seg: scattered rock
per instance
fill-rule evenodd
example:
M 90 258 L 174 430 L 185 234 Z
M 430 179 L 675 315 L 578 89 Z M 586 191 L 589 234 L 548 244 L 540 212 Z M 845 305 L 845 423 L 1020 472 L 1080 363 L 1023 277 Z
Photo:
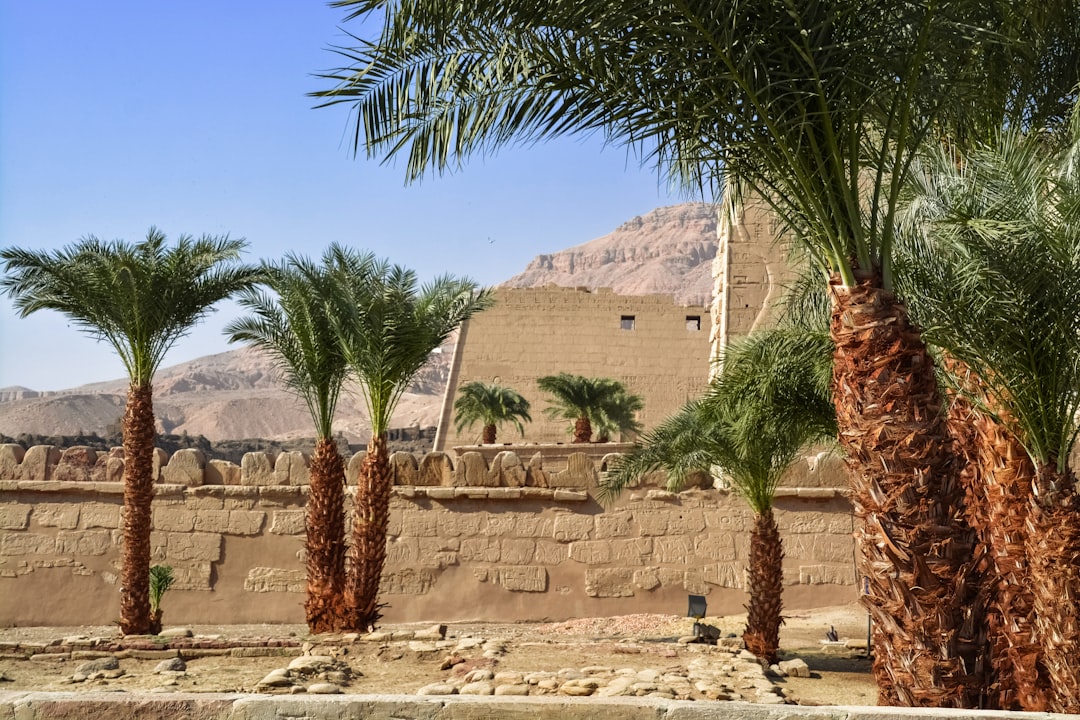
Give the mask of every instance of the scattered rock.
M 119 661 L 116 656 L 112 655 L 106 657 L 88 661 L 82 664 L 76 669 L 75 674 L 80 675 L 89 676 L 95 673 L 102 672 L 109 670 L 115 670 L 119 668 Z
M 341 694 L 342 690 L 338 685 L 331 683 L 314 683 L 307 686 L 306 691 L 310 694 Z
M 805 661 L 799 658 L 796 658 L 788 660 L 782 661 L 778 664 L 780 669 L 789 676 L 809 678 L 811 676 L 809 667 Z
M 153 673 L 156 674 L 160 674 L 166 672 L 185 672 L 187 668 L 185 661 L 179 657 L 175 657 L 161 662 L 154 668 Z
M 162 630 L 159 634 L 160 637 L 165 638 L 189 638 L 194 636 L 193 631 L 188 628 L 179 627 L 175 628 L 169 628 Z
M 453 695 L 458 694 L 458 687 L 450 683 L 433 683 L 420 688 L 417 692 L 418 695 Z

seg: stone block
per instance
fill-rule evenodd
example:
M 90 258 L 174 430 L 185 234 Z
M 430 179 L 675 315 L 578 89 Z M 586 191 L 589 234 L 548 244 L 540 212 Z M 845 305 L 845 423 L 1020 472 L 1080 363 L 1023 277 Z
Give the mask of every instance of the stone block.
M 64 529 L 74 529 L 78 527 L 80 512 L 80 506 L 76 504 L 56 503 L 40 503 L 34 506 L 32 515 L 35 522 L 41 527 L 54 527 Z
M 704 566 L 702 572 L 702 580 L 706 583 L 720 587 L 738 589 L 744 588 L 744 580 L 745 572 L 742 563 L 734 562 L 721 562 L 719 563 L 711 563 Z
M 212 563 L 206 562 L 191 562 L 182 564 L 178 563 L 172 565 L 173 570 L 174 582 L 172 590 L 208 591 L 213 590 L 212 581 Z
M 388 542 L 386 550 L 386 566 L 392 566 L 400 564 L 412 565 L 417 563 L 421 556 L 420 552 L 418 539 L 414 538 L 406 538 L 398 537 Z
M 504 539 L 500 541 L 500 562 L 510 565 L 525 565 L 533 561 L 535 546 L 535 542 L 527 539 Z
M 516 513 L 493 513 L 488 516 L 486 528 L 488 534 L 506 537 L 544 538 L 551 538 L 554 524 L 553 519 L 544 515 L 521 512 Z
M 634 534 L 632 524 L 632 516 L 627 512 L 612 512 L 599 515 L 595 518 L 595 538 L 600 539 L 627 537 Z
M 597 486 L 598 474 L 595 466 L 591 459 L 584 453 L 572 453 L 568 456 L 566 469 L 558 473 L 551 475 L 548 479 L 548 486 L 552 488 L 578 490 L 585 490 Z
M 523 487 L 492 487 L 486 489 L 486 496 L 489 500 L 496 501 L 501 501 L 516 500 L 523 497 Z
M 121 509 L 120 505 L 92 502 L 87 502 L 80 505 L 80 525 L 85 529 L 98 528 L 115 529 L 120 527 L 121 515 Z
M 709 585 L 705 583 L 702 572 L 695 570 L 688 570 L 684 572 L 683 581 L 683 587 L 688 593 L 700 595 L 705 595 L 709 593 L 710 589 Z
M 589 495 L 587 491 L 583 490 L 556 489 L 552 491 L 552 499 L 556 502 L 584 502 L 589 499 Z
M 163 467 L 168 463 L 169 457 L 168 453 L 161 448 L 156 448 L 155 446 L 152 457 L 152 474 L 155 482 L 161 482 L 161 472 Z
M 435 573 L 429 568 L 406 568 L 383 574 L 380 586 L 380 592 L 393 595 L 419 595 L 427 593 L 435 583 Z
M 264 452 L 250 452 L 244 454 L 241 461 L 241 484 L 245 486 L 267 486 L 280 484 L 278 479 L 274 472 L 273 464 L 269 455 Z
M 405 511 L 401 514 L 401 521 L 402 525 L 400 534 L 404 536 L 423 537 L 435 537 L 440 535 L 440 513 L 435 513 L 428 510 L 413 509 Z
M 240 466 L 228 461 L 215 459 L 209 461 L 204 469 L 204 484 L 209 485 L 241 485 L 242 481 L 242 470 Z
M 499 540 L 492 538 L 468 538 L 462 539 L 460 553 L 463 562 L 477 562 L 496 563 L 500 561 L 501 555 L 501 546 Z
M 266 521 L 266 513 L 262 511 L 229 510 L 228 515 L 228 521 L 224 531 L 226 535 L 253 536 L 261 533 Z
M 457 466 L 456 472 L 455 485 L 465 487 L 489 487 L 496 486 L 497 480 L 492 478 L 482 454 L 474 451 L 468 451 L 463 454 Z
M 530 487 L 545 488 L 549 487 L 550 479 L 550 474 L 544 470 L 542 462 L 542 454 L 537 451 L 531 458 L 526 468 L 526 485 Z
M 195 448 L 184 448 L 175 452 L 161 471 L 162 482 L 190 487 L 201 486 L 204 482 L 204 471 L 207 461 L 203 452 Z
M 0 530 L 25 530 L 29 525 L 29 519 L 32 507 L 33 506 L 26 504 L 6 503 L 0 505 Z
M 216 562 L 221 559 L 222 537 L 215 533 L 201 533 L 197 532 L 187 533 L 167 532 L 166 555 L 167 560 Z
M 667 537 L 653 537 L 653 556 L 656 563 L 675 565 L 690 564 L 696 560 L 694 552 L 693 540 L 689 537 L 683 536 L 671 536 Z
M 585 593 L 590 597 L 602 598 L 629 597 L 634 596 L 633 585 L 633 570 L 626 568 L 595 568 L 586 571 L 585 584 Z
M 491 472 L 494 477 L 494 484 L 512 488 L 524 487 L 526 483 L 527 469 L 517 454 L 511 451 L 502 451 L 495 455 L 492 463 Z
M 156 507 L 153 511 L 153 529 L 168 532 L 189 532 L 195 529 L 196 513 L 185 508 L 169 507 Z
M 734 538 L 731 534 L 714 534 L 700 535 L 694 538 L 694 555 L 699 559 L 709 561 L 732 561 L 736 559 L 736 552 Z
M 653 538 L 630 538 L 628 539 L 618 539 L 610 541 L 613 560 L 616 564 L 637 566 L 645 564 L 653 555 Z
M 416 458 L 412 453 L 406 452 L 395 452 L 390 455 L 389 460 L 394 485 L 407 486 L 414 486 L 418 484 L 419 467 Z
M 28 481 L 47 481 L 52 480 L 55 469 L 61 458 L 61 450 L 53 445 L 39 445 L 29 448 L 26 452 L 20 466 L 20 479 Z
M 544 566 L 552 566 L 557 565 L 565 561 L 568 557 L 568 545 L 548 540 L 536 540 L 534 547 L 534 561 Z
M 95 556 L 106 555 L 112 547 L 111 530 L 83 530 L 81 531 L 61 531 L 57 533 L 55 544 L 57 554 L 64 555 Z
M 290 486 L 306 486 L 310 484 L 310 459 L 307 454 L 297 451 L 279 453 L 274 464 L 275 485 Z
M 89 482 L 93 480 L 92 475 L 97 459 L 97 453 L 94 449 L 84 446 L 73 446 L 64 450 L 56 467 L 53 476 L 54 480 L 60 482 Z
M 222 492 L 222 507 L 227 510 L 240 509 L 254 509 L 260 502 L 258 487 L 244 487 L 237 484 L 223 487 Z
M 14 443 L 5 443 L 0 445 L 0 480 L 16 480 L 20 479 L 20 466 L 25 456 L 26 452 L 22 446 Z
M 515 592 L 546 592 L 548 585 L 548 574 L 546 568 L 538 566 L 519 566 L 517 567 L 501 567 L 497 569 L 498 582 L 504 589 Z
M 703 512 L 699 510 L 684 510 L 680 512 L 670 512 L 668 516 L 668 533 L 678 535 L 693 535 L 702 532 L 706 526 Z
M 846 564 L 827 564 L 803 565 L 799 567 L 800 584 L 809 585 L 831 584 L 854 585 L 854 571 L 851 563 Z
M 302 535 L 306 533 L 306 526 L 305 511 L 301 510 L 279 510 L 273 512 L 270 529 L 270 534 L 285 535 Z
M 306 576 L 304 571 L 300 570 L 263 567 L 255 567 L 250 569 L 244 583 L 244 589 L 249 592 L 263 593 L 270 592 L 306 593 Z
M 453 486 L 453 479 L 454 467 L 450 456 L 442 452 L 430 452 L 425 454 L 420 463 L 415 484 L 423 486 Z
M 657 568 L 652 567 L 635 570 L 632 577 L 632 582 L 633 586 L 642 590 L 650 591 L 660 587 L 661 583 L 659 572 Z
M 346 477 L 346 483 L 353 486 L 357 485 L 361 467 L 363 460 L 367 453 L 363 451 L 355 454 L 350 458 L 347 464 Z
M 592 541 L 587 540 L 574 542 L 569 545 L 569 560 L 588 565 L 604 564 L 612 561 L 612 549 L 610 541 L 602 540 Z
M 643 508 L 632 511 L 633 517 L 639 529 L 639 534 L 643 536 L 664 536 L 668 534 L 668 523 L 670 510 L 666 508 Z
M 201 532 L 208 532 L 223 533 L 227 527 L 230 511 L 223 510 L 200 510 L 195 513 L 194 526 L 195 530 Z
M 50 536 L 24 532 L 0 533 L 0 555 L 7 556 L 30 555 L 50 555 L 55 554 L 55 540 Z
M 554 538 L 561 542 L 570 542 L 588 539 L 594 528 L 594 517 L 568 514 L 560 514 L 554 520 Z

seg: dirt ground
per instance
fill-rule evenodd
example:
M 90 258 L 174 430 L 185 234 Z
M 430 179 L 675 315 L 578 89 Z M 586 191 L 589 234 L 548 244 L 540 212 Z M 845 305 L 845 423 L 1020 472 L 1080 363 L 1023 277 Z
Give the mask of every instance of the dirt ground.
M 352 671 L 345 692 L 367 694 L 410 694 L 427 685 L 456 677 L 476 668 L 527 673 L 598 666 L 670 671 L 701 657 L 700 650 L 677 642 L 692 631 L 693 619 L 663 615 L 634 615 L 609 618 L 584 618 L 561 623 L 479 624 L 448 624 L 446 639 L 502 640 L 503 652 L 496 657 L 464 653 L 464 661 L 444 669 L 449 649 L 433 651 L 399 639 L 431 625 L 390 625 L 380 630 L 395 633 L 394 640 L 343 642 L 341 638 L 310 636 L 302 625 L 189 626 L 197 641 L 202 636 L 219 645 L 258 644 L 249 657 L 180 651 L 188 666 L 184 673 L 154 673 L 156 667 L 169 652 L 120 653 L 120 669 L 84 681 L 72 682 L 76 669 L 101 652 L 40 652 L 27 659 L 27 646 L 72 643 L 74 638 L 99 638 L 101 644 L 119 639 L 114 627 L 0 628 L 0 690 L 165 692 L 253 692 L 263 677 L 303 653 L 305 642 L 315 646 L 313 653 L 331 652 Z M 867 627 L 866 612 L 856 605 L 789 612 L 780 636 L 784 659 L 801 658 L 810 666 L 811 678 L 773 678 L 792 702 L 809 705 L 874 705 L 876 690 L 864 649 Z M 703 619 L 726 635 L 741 634 L 745 615 Z M 840 643 L 822 644 L 830 628 L 859 648 L 844 648 Z M 294 647 L 265 647 L 284 643 Z M 263 652 L 279 653 L 271 656 L 256 656 Z

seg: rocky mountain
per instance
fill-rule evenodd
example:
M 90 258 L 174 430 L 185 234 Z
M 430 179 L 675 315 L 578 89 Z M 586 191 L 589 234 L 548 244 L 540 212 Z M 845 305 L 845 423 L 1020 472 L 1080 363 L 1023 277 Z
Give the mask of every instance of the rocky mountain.
M 628 221 L 607 236 L 555 253 L 537 256 L 524 271 L 503 284 L 517 288 L 549 285 L 607 287 L 624 294 L 671 294 L 686 304 L 709 304 L 712 288 L 711 264 L 717 250 L 715 209 L 708 205 L 688 204 L 661 208 Z M 312 436 L 311 421 L 304 404 L 280 386 L 272 360 L 257 351 L 246 348 L 210 355 L 160 370 L 155 383 L 155 412 L 161 432 L 204 436 L 213 441 L 258 438 L 285 440 Z M 0 388 L 0 433 L 14 437 L 22 433 L 54 435 L 92 433 L 105 434 L 117 428 L 122 414 L 127 381 L 117 380 L 43 394 L 21 386 Z M 401 401 L 392 423 L 396 427 L 430 427 L 437 424 L 454 345 L 452 341 L 435 354 Z M 364 442 L 371 433 L 361 401 L 354 393 L 346 393 L 340 400 L 336 426 L 351 442 Z
M 555 253 L 537 256 L 524 271 L 503 283 L 510 287 L 540 287 L 550 284 L 573 287 L 609 287 L 617 293 L 630 295 L 671 294 L 679 303 L 705 305 L 710 303 L 713 290 L 712 263 L 717 251 L 716 225 L 717 215 L 715 207 L 705 204 L 684 204 L 660 208 L 626 222 L 613 232 L 595 240 Z

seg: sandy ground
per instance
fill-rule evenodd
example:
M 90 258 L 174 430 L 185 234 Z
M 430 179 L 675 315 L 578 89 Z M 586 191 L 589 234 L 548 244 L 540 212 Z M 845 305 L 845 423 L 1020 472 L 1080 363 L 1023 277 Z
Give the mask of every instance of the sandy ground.
M 253 692 L 261 679 L 303 652 L 305 642 L 316 646 L 314 652 L 331 652 L 352 671 L 345 692 L 369 694 L 414 693 L 422 686 L 460 676 L 472 669 L 486 667 L 495 671 L 548 672 L 592 666 L 662 670 L 676 669 L 701 656 L 697 649 L 678 644 L 678 638 L 691 634 L 693 619 L 666 615 L 635 615 L 610 618 L 587 618 L 558 623 L 486 624 L 482 623 L 448 624 L 446 638 L 502 639 L 505 650 L 498 658 L 485 658 L 477 652 L 450 668 L 443 667 L 449 651 L 424 651 L 405 641 L 349 641 L 343 638 L 310 636 L 302 625 L 190 626 L 190 631 L 219 645 L 255 644 L 263 646 L 281 643 L 295 646 L 249 651 L 278 653 L 270 656 L 238 657 L 231 654 L 186 658 L 187 668 L 185 673 L 154 673 L 156 667 L 169 652 L 154 651 L 141 658 L 121 654 L 120 671 L 82 682 L 71 682 L 77 668 L 98 653 L 91 651 L 49 654 L 42 652 L 27 660 L 27 644 L 61 645 L 66 637 L 99 638 L 102 644 L 119 639 L 115 627 L 0 628 L 0 690 L 89 691 L 113 690 L 120 691 Z M 867 624 L 865 612 L 856 605 L 789 612 L 780 637 L 784 658 L 802 657 L 811 669 L 811 678 L 774 678 L 793 702 L 809 705 L 874 705 L 876 690 L 864 650 L 822 643 L 831 627 L 854 645 L 865 643 Z M 726 634 L 741 634 L 745 615 L 704 619 Z M 404 637 L 431 625 L 390 625 L 380 629 Z M 629 640 L 633 641 L 633 652 L 626 651 Z

